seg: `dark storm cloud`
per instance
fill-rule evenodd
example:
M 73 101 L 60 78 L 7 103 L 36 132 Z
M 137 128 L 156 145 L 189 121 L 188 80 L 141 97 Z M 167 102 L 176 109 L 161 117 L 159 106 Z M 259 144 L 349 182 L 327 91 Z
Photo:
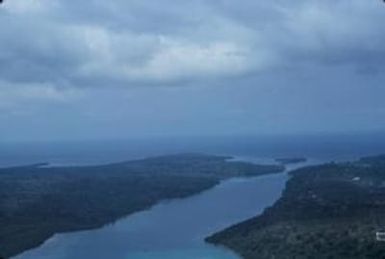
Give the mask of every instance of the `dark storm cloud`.
M 299 0 L 289 1 L 227 1 L 174 1 L 168 0 L 156 1 L 86 1 L 76 2 L 60 0 L 13 0 L 6 3 L 2 8 L 0 17 L 2 37 L 0 48 L 0 74 L 3 80 L 14 82 L 49 82 L 54 85 L 92 86 L 101 82 L 108 87 L 118 83 L 127 85 L 172 82 L 234 76 L 305 63 L 312 65 L 354 65 L 362 70 L 383 65 L 383 47 L 385 43 L 382 26 L 385 21 L 384 11 L 377 1 L 344 0 L 334 1 Z
M 103 137 L 148 134 L 197 134 L 273 133 L 385 129 L 385 104 L 382 100 L 385 92 L 382 86 L 385 76 L 385 35 L 383 28 L 385 21 L 385 7 L 381 1 L 347 0 L 238 0 L 180 0 L 123 0 L 105 1 L 97 0 L 77 1 L 55 0 L 8 0 L 0 8 L 0 136 L 14 139 Z

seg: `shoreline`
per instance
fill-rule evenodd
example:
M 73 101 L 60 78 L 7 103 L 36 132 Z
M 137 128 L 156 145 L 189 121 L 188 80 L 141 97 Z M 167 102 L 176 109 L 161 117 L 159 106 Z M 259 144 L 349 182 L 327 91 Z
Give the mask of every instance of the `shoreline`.
M 40 246 L 55 234 L 86 230 L 97 229 L 137 212 L 147 210 L 161 201 L 176 198 L 185 198 L 209 189 L 218 184 L 221 179 L 227 179 L 238 176 L 253 176 L 280 172 L 283 168 L 273 165 L 259 165 L 243 162 L 228 162 L 226 157 L 192 154 L 183 154 L 158 157 L 100 166 L 82 167 L 49 168 L 43 167 L 21 167 L 0 169 L 0 176 L 7 188 L 18 186 L 24 192 L 14 192 L 14 196 L 8 195 L 9 199 L 24 193 L 33 193 L 31 200 L 23 201 L 12 216 L 0 220 L 0 225 L 4 226 L 0 232 L 0 241 L 3 245 L 0 254 L 7 257 L 19 255 L 24 252 Z M 39 214 L 44 215 L 49 219 L 41 222 Z M 28 208 L 31 201 L 35 204 L 33 208 Z M 46 199 L 55 201 L 51 204 L 47 204 Z M 50 211 L 51 207 L 57 207 L 56 211 Z M 10 235 L 15 228 L 15 236 Z M 4 212 L 11 212 L 3 207 Z
M 118 221 L 115 225 L 96 230 L 59 236 L 56 241 L 24 255 L 23 259 L 37 258 L 41 255 L 47 255 L 51 258 L 56 258 L 55 255 L 60 255 L 63 247 L 72 251 L 73 258 L 85 258 L 92 257 L 92 254 L 82 252 L 82 247 L 92 245 L 98 247 L 101 243 L 105 247 L 100 249 L 101 253 L 110 254 L 110 258 L 123 258 L 123 254 L 117 251 L 128 250 L 127 258 L 142 258 L 140 255 L 146 258 L 160 258 L 152 255 L 161 254 L 165 256 L 161 258 L 173 258 L 174 250 L 182 253 L 180 258 L 216 258 L 239 259 L 232 251 L 210 245 L 204 242 L 204 237 L 221 229 L 253 216 L 253 211 L 259 211 L 266 206 L 270 206 L 279 196 L 287 179 L 286 173 L 280 173 L 249 178 L 224 180 L 218 185 L 197 195 L 190 196 L 185 199 L 177 199 L 159 203 L 147 211 L 143 211 Z M 273 195 L 263 198 L 263 194 L 266 186 L 279 191 L 272 191 Z M 261 205 L 255 205 L 249 198 L 252 193 L 259 198 Z M 171 239 L 162 240 L 162 233 L 168 233 Z M 182 257 L 184 249 L 187 257 Z M 234 192 L 240 194 L 233 197 Z M 205 209 L 211 204 L 210 209 Z M 191 219 L 189 215 L 194 215 Z M 119 240 L 115 240 L 116 235 Z M 222 214 L 227 211 L 226 215 Z
M 385 171 L 385 156 L 365 157 L 353 162 L 330 163 L 302 168 L 293 171 L 281 198 L 271 207 L 267 209 L 260 215 L 229 227 L 206 238 L 207 242 L 216 245 L 223 245 L 239 254 L 246 259 L 258 258 L 267 259 L 273 256 L 278 259 L 291 258 L 308 258 L 308 256 L 317 256 L 321 258 L 341 258 L 345 259 L 379 258 L 378 255 L 385 254 L 385 247 L 375 240 L 376 231 L 385 225 L 385 173 L 379 173 Z

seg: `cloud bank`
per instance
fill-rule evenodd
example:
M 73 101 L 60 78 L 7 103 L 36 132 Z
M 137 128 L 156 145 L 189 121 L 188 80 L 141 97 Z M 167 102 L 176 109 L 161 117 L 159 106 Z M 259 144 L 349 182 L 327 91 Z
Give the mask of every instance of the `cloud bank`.
M 96 0 L 78 1 L 56 0 L 6 0 L 0 7 L 0 136 L 6 139 L 30 139 L 95 138 L 152 134 L 242 134 L 370 130 L 385 130 L 385 103 L 383 103 L 385 72 L 385 7 L 381 0 L 366 1 L 362 0 L 215 0 L 120 0 L 106 1 Z
M 224 78 L 300 66 L 348 66 L 361 71 L 377 71 L 383 68 L 385 36 L 382 32 L 385 19 L 385 10 L 379 1 L 345 0 L 329 0 L 257 1 L 243 0 L 235 2 L 227 0 L 215 1 L 182 1 L 160 0 L 155 3 L 149 0 L 131 1 L 84 1 L 78 2 L 59 0 L 12 0 L 5 3 L 0 12 L 0 27 L 2 38 L 0 49 L 0 75 L 3 80 L 10 83 L 40 84 L 47 83 L 60 87 L 126 86 L 175 84 L 180 82 Z

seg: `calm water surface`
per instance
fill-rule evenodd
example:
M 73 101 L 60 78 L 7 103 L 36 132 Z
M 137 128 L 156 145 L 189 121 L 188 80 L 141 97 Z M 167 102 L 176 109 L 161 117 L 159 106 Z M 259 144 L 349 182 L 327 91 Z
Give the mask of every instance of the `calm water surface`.
M 261 213 L 267 207 L 272 205 L 280 196 L 287 180 L 286 173 L 246 179 L 233 179 L 225 181 L 210 190 L 188 198 L 164 202 L 155 206 L 148 210 L 131 215 L 117 222 L 95 230 L 56 235 L 38 248 L 27 252 L 17 257 L 17 259 L 87 259 L 91 258 L 128 259 L 236 259 L 240 257 L 225 249 L 204 243 L 204 238 L 213 233 Z M 212 146 L 216 147 L 192 144 L 180 145 L 178 141 L 156 144 L 152 142 L 147 145 L 133 143 L 129 145 L 125 143 L 95 144 L 90 143 L 61 145 L 0 145 L 0 167 L 32 163 L 49 162 L 54 165 L 99 164 L 116 161 L 120 161 L 167 153 L 192 152 L 196 151 L 217 154 L 237 154 L 244 160 L 259 163 L 272 163 L 272 159 L 265 161 L 255 157 L 288 157 L 303 156 L 317 159 L 316 163 L 331 160 L 351 160 L 363 155 L 385 153 L 385 138 L 370 136 L 364 138 L 306 139 L 281 139 L 264 143 L 264 140 L 241 139 L 222 146 L 221 141 Z
M 280 196 L 287 180 L 287 173 L 244 179 L 233 179 L 224 181 L 212 189 L 188 198 L 172 200 L 160 203 L 148 210 L 134 214 L 101 229 L 95 230 L 56 235 L 40 247 L 20 255 L 16 259 L 83 259 L 88 258 L 99 259 L 153 259 L 157 258 L 176 259 L 236 259 L 240 257 L 226 249 L 204 243 L 204 238 L 217 231 L 261 213 L 266 207 L 272 205 Z

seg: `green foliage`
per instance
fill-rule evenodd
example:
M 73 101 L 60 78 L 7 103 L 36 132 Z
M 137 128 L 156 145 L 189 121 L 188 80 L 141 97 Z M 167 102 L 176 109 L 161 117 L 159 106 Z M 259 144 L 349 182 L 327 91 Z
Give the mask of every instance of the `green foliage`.
M 235 176 L 250 176 L 268 173 L 278 173 L 284 168 L 275 166 L 261 166 L 239 162 L 228 162 L 226 157 L 191 154 L 167 156 L 107 165 L 84 167 L 69 167 L 51 168 L 38 165 L 0 169 L 0 253 L 6 256 L 11 256 L 39 245 L 55 233 L 95 228 L 100 227 L 131 213 L 148 208 L 163 199 L 180 198 L 200 192 L 213 186 L 223 179 Z
M 305 259 L 310 258 L 323 258 L 355 259 L 384 258 L 385 252 L 385 243 L 375 241 L 375 232 L 385 226 L 385 156 L 364 158 L 356 162 L 339 164 L 333 163 L 299 169 L 291 173 L 292 177 L 288 182 L 282 197 L 273 207 L 269 208 L 260 216 L 249 220 L 209 237 L 207 241 L 217 244 L 223 244 L 236 251 L 247 259 L 256 258 L 263 259 L 274 258 L 278 259 L 291 258 Z

